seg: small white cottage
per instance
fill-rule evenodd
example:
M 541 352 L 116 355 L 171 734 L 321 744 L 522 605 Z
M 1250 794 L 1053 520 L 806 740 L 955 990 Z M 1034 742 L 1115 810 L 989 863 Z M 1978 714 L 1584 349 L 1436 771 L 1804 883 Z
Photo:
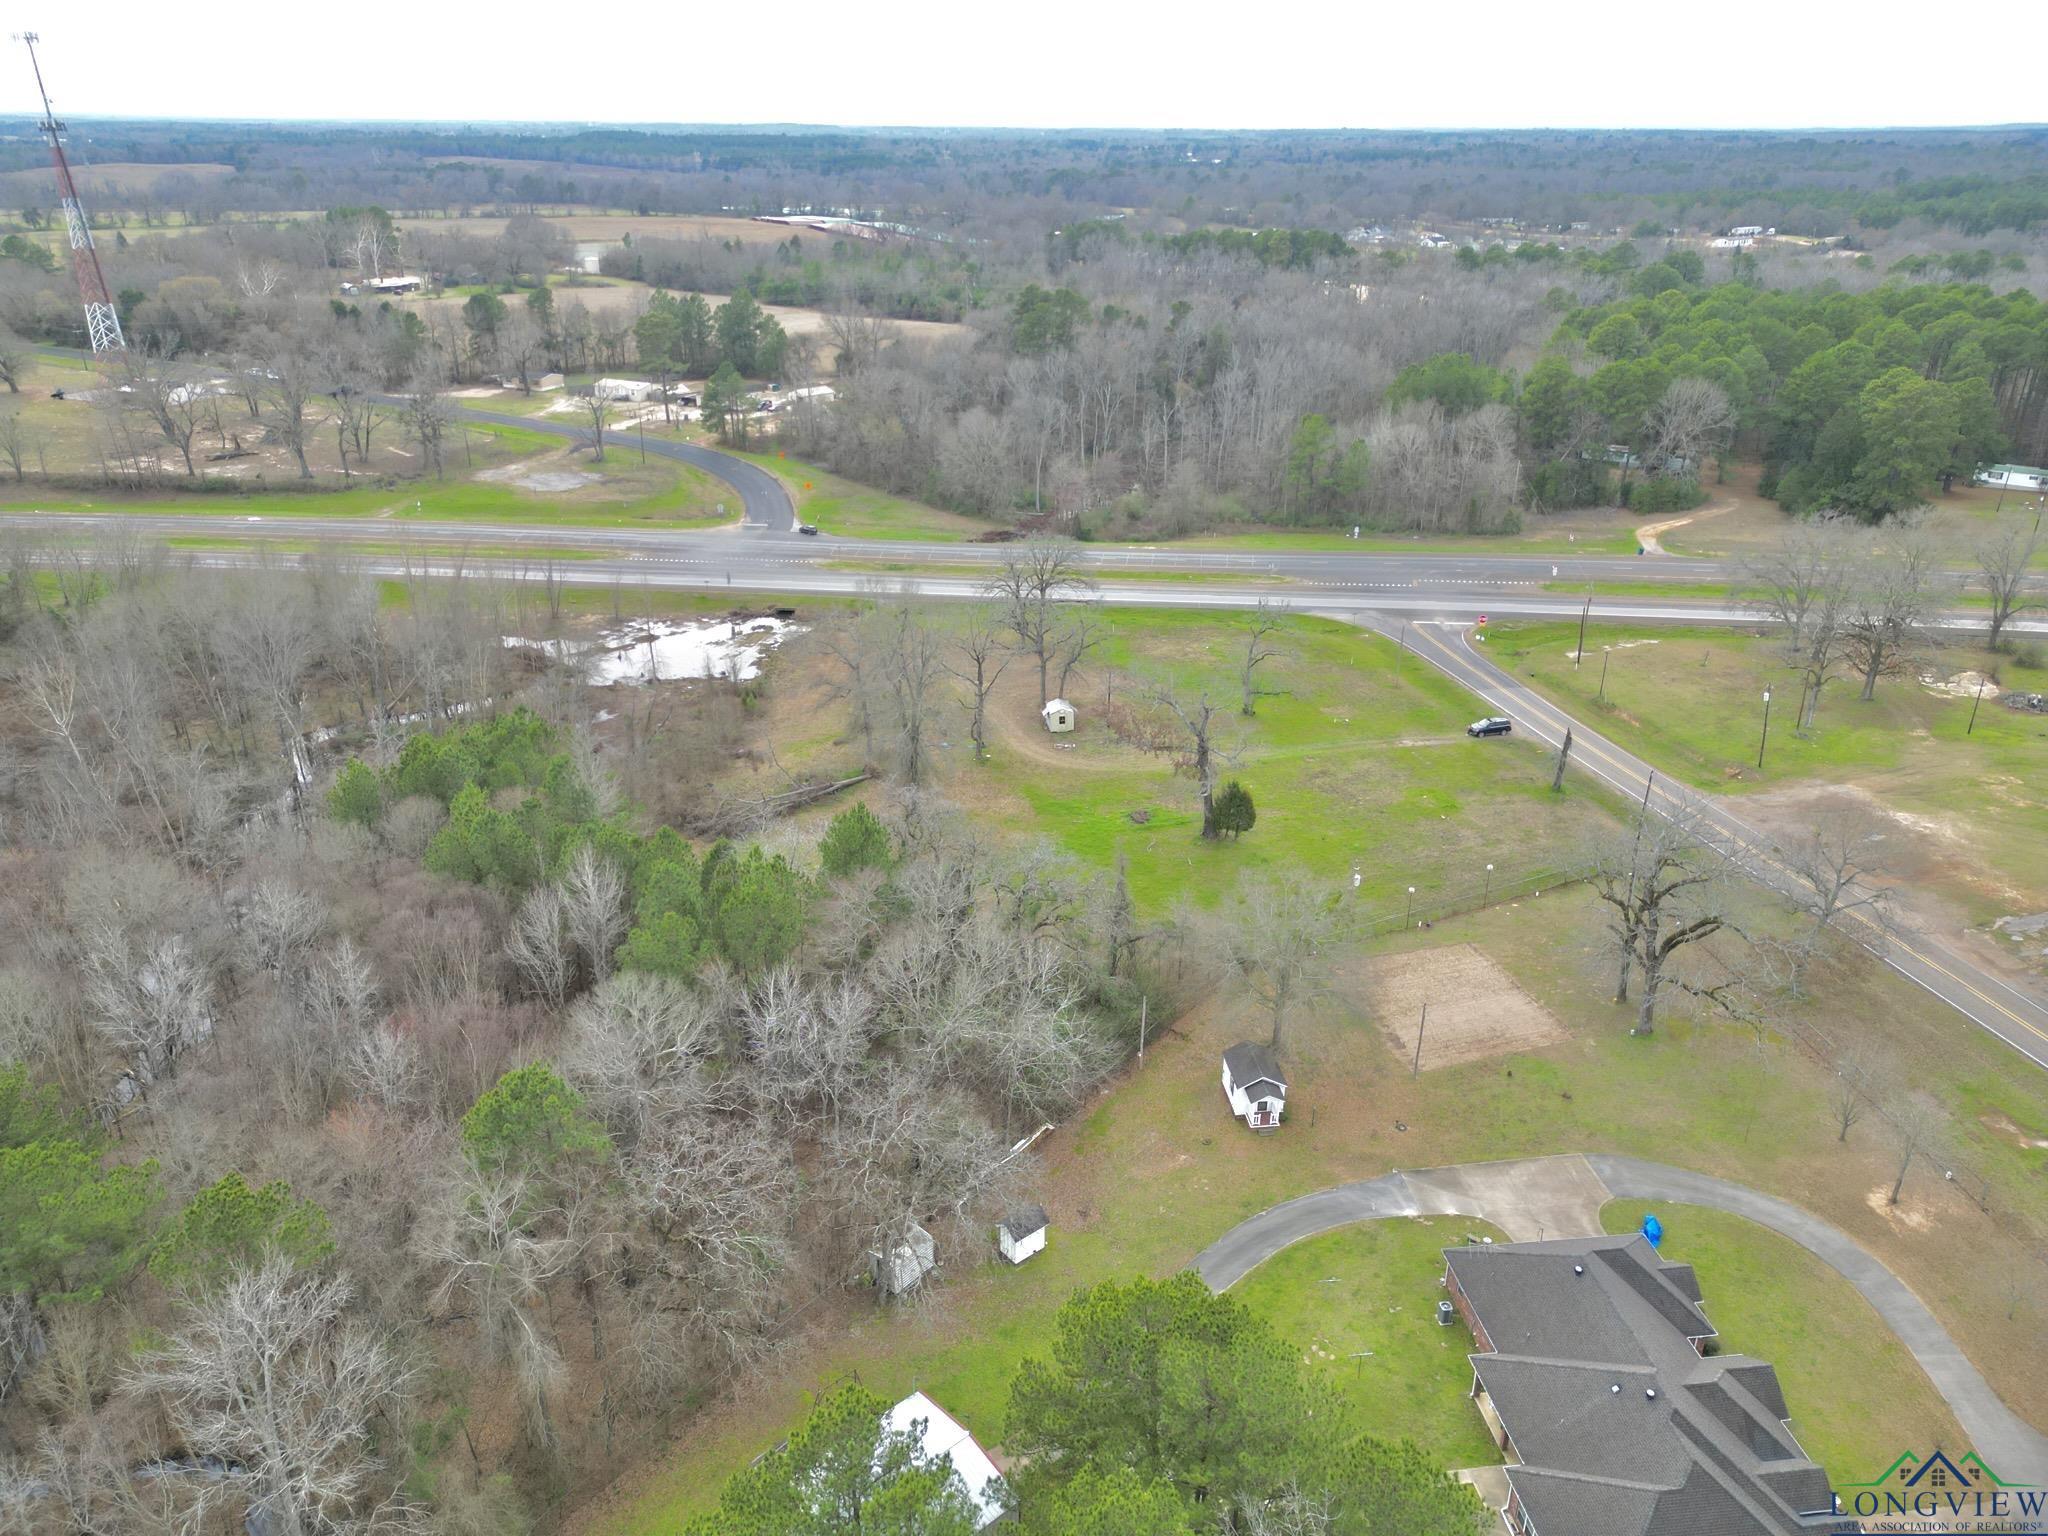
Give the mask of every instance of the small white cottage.
M 1279 1126 L 1284 1108 L 1287 1085 L 1270 1050 L 1266 1046 L 1240 1042 L 1223 1053 L 1222 1086 L 1233 1113 L 1254 1130 L 1269 1131 Z
M 1014 1265 L 1022 1263 L 1045 1247 L 1048 1222 L 1047 1213 L 1040 1205 L 1019 1206 L 1004 1218 L 998 1227 L 998 1247 L 1003 1258 Z
M 973 1524 L 977 1532 L 999 1521 L 1005 1513 L 1004 1480 L 990 1457 L 967 1430 L 922 1392 L 916 1392 L 891 1408 L 883 1421 L 887 1434 L 912 1437 L 918 1444 L 921 1461 L 948 1460 L 964 1485 L 974 1509 Z
M 1076 714 L 1074 706 L 1063 698 L 1056 698 L 1043 705 L 1041 713 L 1048 731 L 1056 733 L 1070 732 L 1075 728 Z
M 902 1241 L 886 1256 L 878 1249 L 869 1253 L 871 1273 L 878 1290 L 886 1297 L 900 1296 L 915 1288 L 936 1263 L 934 1240 L 924 1228 L 912 1222 Z

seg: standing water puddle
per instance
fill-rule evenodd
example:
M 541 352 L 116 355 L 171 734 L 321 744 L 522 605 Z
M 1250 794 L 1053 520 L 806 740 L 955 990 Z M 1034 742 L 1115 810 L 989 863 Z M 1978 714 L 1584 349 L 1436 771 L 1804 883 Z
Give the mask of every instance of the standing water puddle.
M 723 677 L 742 682 L 758 676 L 762 656 L 787 634 L 799 632 L 801 627 L 776 617 L 765 616 L 737 621 L 635 621 L 610 628 L 593 639 L 534 640 L 515 636 L 503 637 L 506 647 L 532 647 L 556 658 L 577 660 L 584 666 L 586 678 L 594 687 Z

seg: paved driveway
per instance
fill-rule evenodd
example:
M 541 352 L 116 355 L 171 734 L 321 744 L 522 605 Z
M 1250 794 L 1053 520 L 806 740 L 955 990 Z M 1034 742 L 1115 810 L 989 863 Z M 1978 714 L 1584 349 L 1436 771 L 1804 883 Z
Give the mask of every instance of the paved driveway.
M 1842 1274 L 1892 1328 L 1943 1396 L 1977 1452 L 2008 1481 L 2048 1486 L 2048 1438 L 2011 1411 L 1920 1299 L 1879 1260 L 1838 1229 L 1793 1205 L 1731 1182 L 1640 1159 L 1573 1154 L 1408 1171 L 1322 1190 L 1268 1209 L 1237 1225 L 1197 1256 L 1193 1266 L 1212 1290 L 1224 1291 L 1267 1258 L 1295 1242 L 1356 1221 L 1401 1216 L 1456 1215 L 1489 1221 L 1518 1241 L 1598 1233 L 1600 1206 L 1611 1198 L 1696 1204 L 1743 1216 L 1788 1237 Z

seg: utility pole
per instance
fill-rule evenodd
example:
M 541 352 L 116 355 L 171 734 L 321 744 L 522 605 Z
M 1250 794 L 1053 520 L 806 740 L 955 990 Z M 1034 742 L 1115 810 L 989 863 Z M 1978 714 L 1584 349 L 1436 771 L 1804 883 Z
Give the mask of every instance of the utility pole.
M 1137 1064 L 1142 1068 L 1144 1058 L 1149 997 L 1148 994 L 1141 994 L 1141 1012 L 1140 1029 L 1137 1056 Z
M 1574 665 L 1576 670 L 1583 658 L 1586 628 L 1590 613 L 1590 607 L 1593 596 L 1593 589 L 1589 584 L 1589 590 L 1583 607 L 1577 647 L 1574 656 Z
M 1973 701 L 1973 705 L 1966 731 L 1966 736 L 1973 734 L 1975 721 L 1987 679 L 1986 677 L 1980 674 L 1980 680 Z
M 1419 1069 L 1423 1046 L 1423 1036 L 1426 1029 L 1427 1011 L 1427 1003 L 1424 1001 L 1418 1026 L 1418 1036 L 1414 1060 L 1411 1072 L 1411 1078 L 1419 1078 Z
M 1573 745 L 1573 735 L 1572 728 L 1568 726 L 1566 735 L 1561 745 L 1557 760 L 1551 788 L 1553 792 L 1561 792 L 1562 781 Z
M 108 289 L 87 218 L 63 145 L 67 125 L 54 117 L 35 50 L 40 34 L 25 32 L 16 35 L 28 48 L 44 112 L 38 127 L 50 146 L 71 252 L 74 275 L 84 308 L 90 348 L 95 355 L 126 350 L 117 308 Z

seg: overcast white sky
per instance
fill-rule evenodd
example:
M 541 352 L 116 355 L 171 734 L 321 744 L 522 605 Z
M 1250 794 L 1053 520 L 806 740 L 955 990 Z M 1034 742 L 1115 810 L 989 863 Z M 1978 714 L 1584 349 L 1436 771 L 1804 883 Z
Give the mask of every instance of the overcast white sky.
M 246 118 L 324 118 L 1185 128 L 1478 127 L 1812 127 L 2039 121 L 2046 113 L 2024 70 L 2002 70 L 1997 40 L 2048 37 L 2035 0 L 1993 0 L 1958 13 L 1807 0 L 1545 4 L 1297 0 L 1291 4 L 940 0 L 759 0 L 750 4 L 647 0 L 614 6 L 569 0 L 477 4 L 256 4 L 194 10 L 153 0 L 35 0 L 14 6 L 9 25 L 37 28 L 58 114 Z M 0 78 L 0 111 L 29 112 L 35 97 L 25 55 L 13 44 Z M 1939 38 L 1951 18 L 1967 15 L 1967 37 Z

